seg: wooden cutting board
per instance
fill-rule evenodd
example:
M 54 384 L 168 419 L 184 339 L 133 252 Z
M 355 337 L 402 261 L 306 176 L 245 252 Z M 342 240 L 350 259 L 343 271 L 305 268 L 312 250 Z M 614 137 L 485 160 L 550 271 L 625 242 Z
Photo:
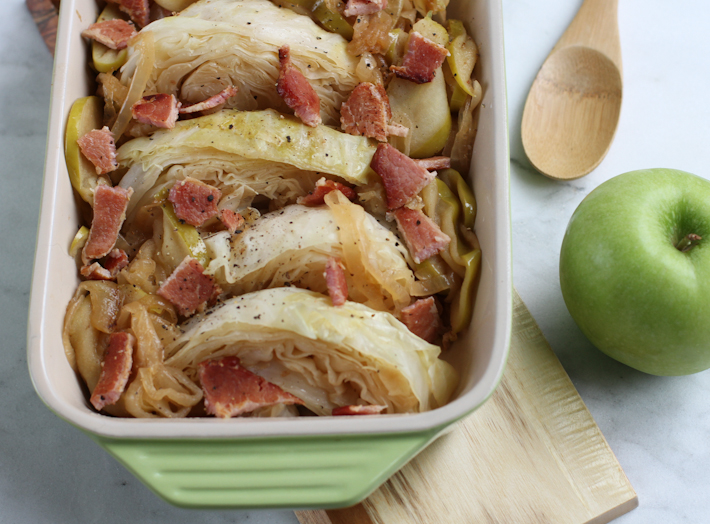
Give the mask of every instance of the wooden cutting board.
M 502 380 L 492 397 L 479 409 L 423 451 L 363 502 L 351 508 L 325 511 L 297 511 L 296 515 L 301 524 L 456 524 L 479 523 L 522 524 L 604 524 L 638 506 L 637 496 L 594 420 L 520 297 L 514 292 L 512 339 L 508 363 Z

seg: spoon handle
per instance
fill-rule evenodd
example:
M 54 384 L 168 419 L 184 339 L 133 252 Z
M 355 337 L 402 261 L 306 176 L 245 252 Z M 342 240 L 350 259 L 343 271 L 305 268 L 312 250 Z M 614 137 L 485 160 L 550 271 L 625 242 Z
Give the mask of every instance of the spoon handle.
M 563 35 L 553 49 L 551 54 L 562 48 L 577 45 L 596 49 L 611 59 L 620 71 L 622 70 L 620 40 L 618 26 L 618 0 L 585 0 L 579 10 L 577 14 Z

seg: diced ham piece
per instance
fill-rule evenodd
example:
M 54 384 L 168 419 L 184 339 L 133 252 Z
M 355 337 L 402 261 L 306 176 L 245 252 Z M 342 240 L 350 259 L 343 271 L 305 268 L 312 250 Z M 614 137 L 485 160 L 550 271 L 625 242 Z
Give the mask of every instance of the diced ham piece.
M 149 95 L 144 97 L 133 105 L 131 109 L 133 118 L 139 122 L 162 128 L 171 129 L 174 127 L 179 115 L 179 103 L 174 95 L 170 95 L 163 93 Z
M 147 25 L 150 21 L 150 7 L 149 0 L 108 0 L 119 5 L 120 10 L 128 14 L 133 22 L 139 27 L 141 28 Z
M 343 12 L 345 16 L 354 16 L 372 14 L 382 10 L 387 6 L 387 0 L 348 0 L 344 12 Z
M 443 250 L 447 247 L 451 240 L 433 221 L 420 210 L 403 207 L 396 210 L 394 214 L 399 230 L 402 234 L 403 238 L 414 261 L 418 264 Z
M 99 411 L 105 407 L 116 403 L 125 389 L 130 375 L 133 361 L 133 351 L 135 343 L 135 338 L 132 334 L 125 332 L 110 333 L 109 344 L 105 352 L 98 382 L 92 393 L 90 400 L 91 404 Z
M 173 205 L 176 216 L 181 220 L 193 226 L 200 226 L 210 219 L 220 214 L 217 205 L 221 197 L 221 191 L 215 187 L 193 178 L 187 177 L 186 179 L 176 182 L 170 190 L 168 195 L 168 199 Z
M 348 290 L 344 267 L 340 259 L 330 256 L 326 263 L 325 270 L 325 277 L 329 296 L 334 306 L 342 306 L 346 302 L 348 295 Z
M 428 170 L 432 170 L 447 169 L 451 167 L 451 161 L 450 157 L 442 156 L 437 156 L 424 159 L 419 159 L 415 160 L 418 164 Z
M 408 327 L 411 332 L 430 343 L 434 343 L 436 339 L 443 330 L 443 325 L 434 297 L 427 297 L 429 298 L 419 299 L 409 306 L 405 307 L 400 314 L 400 320 Z
M 232 234 L 234 234 L 241 231 L 245 224 L 245 220 L 242 215 L 231 210 L 225 208 L 220 211 L 220 219 L 228 231 Z
M 235 96 L 237 93 L 237 88 L 234 86 L 229 86 L 219 93 L 201 102 L 187 105 L 181 105 L 179 109 L 179 114 L 188 114 L 212 109 L 226 103 L 229 98 Z
M 238 358 L 233 356 L 228 356 L 219 359 L 204 361 L 199 364 L 199 378 L 204 394 L 204 400 L 207 413 L 223 418 L 228 418 L 253 411 L 258 408 L 280 404 L 303 404 L 303 401 L 272 383 L 242 367 Z
M 91 25 L 81 33 L 83 37 L 92 39 L 102 44 L 111 49 L 118 50 L 125 49 L 129 41 L 137 32 L 132 24 L 122 19 L 113 19 L 95 23 Z
M 388 96 L 383 86 L 367 82 L 362 82 L 353 90 L 346 101 L 341 105 L 341 126 L 344 131 L 353 135 L 374 138 L 382 142 L 387 141 L 387 135 L 406 136 L 409 130 L 405 127 L 400 125 L 388 125 L 389 121 L 392 117 Z
M 319 98 L 315 90 L 304 76 L 296 67 L 292 65 L 290 58 L 290 50 L 288 46 L 283 46 L 279 50 L 280 71 L 277 86 L 277 92 L 285 102 L 304 123 L 312 127 L 318 126 L 322 121 L 320 114 L 320 103 Z
M 108 127 L 104 127 L 100 130 L 92 130 L 78 139 L 77 143 L 82 153 L 95 167 L 97 174 L 105 174 L 115 170 L 119 166 L 116 157 L 116 148 L 114 138 Z
M 204 274 L 204 269 L 199 261 L 188 256 L 180 264 L 158 289 L 157 294 L 171 302 L 182 316 L 189 316 L 193 314 L 209 300 L 221 292 L 211 276 Z
M 405 155 L 389 144 L 383 143 L 378 146 L 371 162 L 371 167 L 381 177 L 386 194 L 388 209 L 392 210 L 403 206 L 413 198 L 427 185 L 434 179 L 436 175 L 428 171 L 414 160 Z
M 127 190 L 120 187 L 112 187 L 105 185 L 98 185 L 94 191 L 93 218 L 88 237 L 82 253 L 82 262 L 87 265 L 94 260 L 102 258 L 110 253 L 114 246 L 123 223 L 130 198 L 133 192 L 132 187 Z
M 327 194 L 333 191 L 338 190 L 342 192 L 345 197 L 352 201 L 356 198 L 357 195 L 353 189 L 338 182 L 327 179 L 323 177 L 317 181 L 314 190 L 308 193 L 308 195 L 297 198 L 297 203 L 303 205 L 311 207 L 322 205 L 326 202 L 324 199 Z
M 369 405 L 365 406 L 361 405 L 348 405 L 332 409 L 332 416 L 362 415 L 368 415 L 379 414 L 386 409 L 386 406 L 376 405 Z
M 449 54 L 448 50 L 444 47 L 434 42 L 414 30 L 410 35 L 405 55 L 401 66 L 391 66 L 390 68 L 397 76 L 414 82 L 419 84 L 431 82 L 435 75 L 437 69 L 442 65 L 444 60 Z
M 120 249 L 113 249 L 106 257 L 102 265 L 98 262 L 94 262 L 88 265 L 83 266 L 80 270 L 81 275 L 90 280 L 115 280 L 119 272 L 123 269 L 128 266 L 129 261 L 128 256 L 124 250 Z

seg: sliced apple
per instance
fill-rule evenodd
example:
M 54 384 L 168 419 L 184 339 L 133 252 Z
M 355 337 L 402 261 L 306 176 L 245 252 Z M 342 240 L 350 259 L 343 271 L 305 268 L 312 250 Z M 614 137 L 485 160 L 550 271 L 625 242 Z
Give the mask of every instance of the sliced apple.
M 417 32 L 426 38 L 442 46 L 447 46 L 449 39 L 449 34 L 445 28 L 440 24 L 434 21 L 428 16 L 421 19 L 413 25 L 412 30 Z
M 468 95 L 473 96 L 473 85 L 471 77 L 478 57 L 478 49 L 474 41 L 467 33 L 461 21 L 452 19 L 448 21 L 449 25 L 449 31 L 451 40 L 446 44 L 447 49 L 451 55 L 447 57 L 447 63 L 456 81 L 460 87 Z
M 72 106 L 68 119 L 65 135 L 65 156 L 71 184 L 83 200 L 91 204 L 93 200 L 93 192 L 101 179 L 108 180 L 98 175 L 95 167 L 82 153 L 77 143 L 78 139 L 90 131 L 103 128 L 103 101 L 97 96 L 88 96 L 77 100 Z
M 166 252 L 162 255 L 171 257 L 175 268 L 187 255 L 199 261 L 203 268 L 207 267 L 210 261 L 206 246 L 195 227 L 182 221 L 176 216 L 172 204 L 166 200 L 161 204 L 164 214 L 164 239 L 173 238 L 176 243 L 180 253 Z
M 172 12 L 178 12 L 186 8 L 198 0 L 154 0 L 156 4 L 165 9 Z
M 431 83 L 417 84 L 404 79 L 394 78 L 389 84 L 387 91 L 393 115 L 392 121 L 409 127 L 410 139 L 409 156 L 415 158 L 425 158 L 433 156 L 443 149 L 448 139 L 452 124 L 443 72 L 440 67 Z
M 127 61 L 127 50 L 113 50 L 98 42 L 92 41 L 92 57 L 94 68 L 101 73 L 108 73 L 118 69 Z M 126 20 L 126 17 L 118 8 L 116 4 L 108 4 L 97 19 L 97 23 L 99 22 L 121 18 Z

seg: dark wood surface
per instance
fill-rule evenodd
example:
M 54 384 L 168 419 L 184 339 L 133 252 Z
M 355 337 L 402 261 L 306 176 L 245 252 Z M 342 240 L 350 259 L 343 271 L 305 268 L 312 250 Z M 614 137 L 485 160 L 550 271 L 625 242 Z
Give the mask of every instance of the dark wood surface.
M 26 0 L 26 4 L 41 35 L 50 52 L 54 55 L 56 40 L 58 17 L 58 11 L 60 0 Z

